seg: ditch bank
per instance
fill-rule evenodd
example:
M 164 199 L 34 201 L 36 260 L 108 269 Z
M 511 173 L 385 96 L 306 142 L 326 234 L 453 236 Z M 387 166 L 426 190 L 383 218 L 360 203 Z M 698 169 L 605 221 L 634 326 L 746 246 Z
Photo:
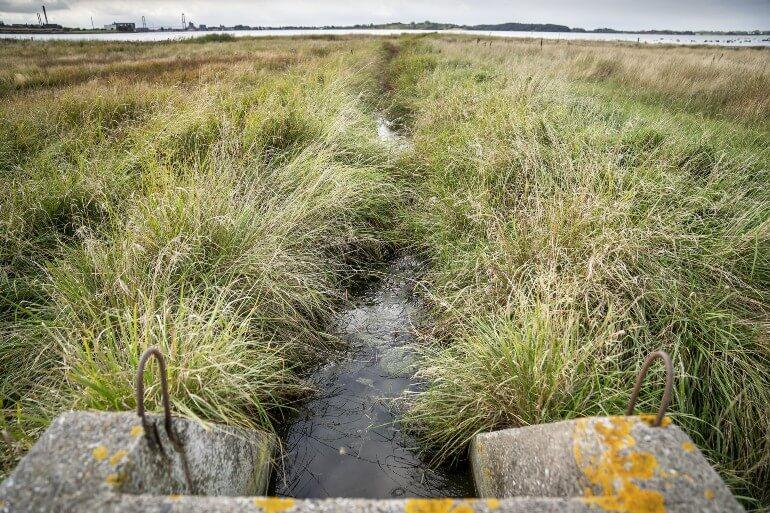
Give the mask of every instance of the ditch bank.
M 365 288 L 335 320 L 332 330 L 349 344 L 347 354 L 315 372 L 311 379 L 322 393 L 307 402 L 294 422 L 283 433 L 287 454 L 280 470 L 275 473 L 270 493 L 284 497 L 265 497 L 277 440 L 274 436 L 255 431 L 203 426 L 181 418 L 170 421 L 181 450 L 163 431 L 160 417 L 152 417 L 154 442 L 135 413 L 72 412 L 60 415 L 0 487 L 0 513 L 33 512 L 264 512 L 360 512 L 455 513 L 592 512 L 599 511 L 664 513 L 739 512 L 744 511 L 692 441 L 669 421 L 655 428 L 643 417 L 608 417 L 584 419 L 478 434 L 472 443 L 471 458 L 478 499 L 465 498 L 476 494 L 467 468 L 431 468 L 421 460 L 413 442 L 398 426 L 391 402 L 416 386 L 412 348 L 421 311 L 414 287 L 421 268 L 415 258 L 403 257 L 390 263 L 380 280 Z M 396 148 L 404 144 L 384 119 L 377 126 L 381 138 Z

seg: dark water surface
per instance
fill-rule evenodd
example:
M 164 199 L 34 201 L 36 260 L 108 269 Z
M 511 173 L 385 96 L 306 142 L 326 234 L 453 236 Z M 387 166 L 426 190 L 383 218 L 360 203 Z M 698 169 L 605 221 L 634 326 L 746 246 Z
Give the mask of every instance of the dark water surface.
M 394 261 L 386 270 L 384 278 L 363 292 L 352 307 L 340 313 L 334 329 L 350 346 L 349 353 L 315 372 L 312 380 L 321 393 L 305 404 L 298 417 L 284 434 L 285 456 L 283 473 L 277 471 L 274 494 L 302 498 L 345 497 L 380 498 L 403 497 L 471 497 L 475 495 L 468 467 L 431 469 L 411 448 L 416 445 L 399 427 L 389 402 L 414 386 L 412 357 L 409 345 L 414 342 L 413 327 L 418 321 L 419 308 L 412 289 L 417 266 L 413 259 L 406 257 Z

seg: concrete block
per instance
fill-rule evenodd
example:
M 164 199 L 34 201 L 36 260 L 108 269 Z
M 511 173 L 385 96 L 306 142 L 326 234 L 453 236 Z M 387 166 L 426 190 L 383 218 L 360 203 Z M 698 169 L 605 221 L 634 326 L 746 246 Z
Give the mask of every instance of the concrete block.
M 377 500 L 337 498 L 331 499 L 300 499 L 265 497 L 211 497 L 128 495 L 113 495 L 108 498 L 102 498 L 66 512 L 73 513 L 99 512 L 104 513 L 597 513 L 591 506 L 574 499 L 542 498 L 515 498 L 499 500 L 495 499 L 415 499 Z
M 0 485 L 0 513 L 44 512 L 67 513 L 218 513 L 256 512 L 261 513 L 493 513 L 586 513 L 600 511 L 660 513 L 740 512 L 744 511 L 687 436 L 673 424 L 654 429 L 644 417 L 589 418 L 478 435 L 472 445 L 472 462 L 479 492 L 486 499 L 414 499 L 386 500 L 344 499 L 302 500 L 258 496 L 267 486 L 270 459 L 276 442 L 272 436 L 243 430 L 208 431 L 196 423 L 178 419 L 173 424 L 184 445 L 196 491 L 204 495 L 189 495 L 180 461 L 162 429 L 158 430 L 165 455 L 151 450 L 134 413 L 77 413 L 60 415 L 7 480 Z
M 0 500 L 9 511 L 54 511 L 88 501 L 104 493 L 123 493 L 176 494 L 189 493 L 180 459 L 167 437 L 160 417 L 149 417 L 160 426 L 158 430 L 164 451 L 154 451 L 149 446 L 138 417 L 133 413 L 68 412 L 59 416 L 6 480 L 0 486 Z M 184 447 L 196 493 L 207 495 L 253 495 L 265 493 L 269 481 L 271 458 L 277 442 L 272 434 L 228 428 L 208 430 L 196 422 L 174 418 L 173 425 Z
M 662 427 L 651 427 L 652 417 L 594 417 L 479 434 L 471 445 L 471 461 L 478 494 L 482 497 L 538 496 L 543 497 L 579 497 L 581 501 L 604 511 L 661 513 L 666 512 L 740 512 L 744 511 L 717 474 L 685 433 L 665 418 Z

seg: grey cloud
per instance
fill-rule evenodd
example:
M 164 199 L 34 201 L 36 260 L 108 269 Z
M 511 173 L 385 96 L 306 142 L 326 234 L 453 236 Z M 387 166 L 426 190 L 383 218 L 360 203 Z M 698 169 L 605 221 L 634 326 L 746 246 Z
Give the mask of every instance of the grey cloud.
M 42 12 L 42 5 L 45 5 L 47 11 L 51 11 L 69 9 L 71 8 L 70 2 L 63 0 L 46 1 L 20 0 L 0 0 L 0 13 L 4 14 L 23 13 L 29 13 Z

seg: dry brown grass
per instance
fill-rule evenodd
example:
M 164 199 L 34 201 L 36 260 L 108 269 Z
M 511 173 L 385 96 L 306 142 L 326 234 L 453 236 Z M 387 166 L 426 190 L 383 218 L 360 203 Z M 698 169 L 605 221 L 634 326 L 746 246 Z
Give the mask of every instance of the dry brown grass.
M 56 87 L 64 87 L 99 79 L 123 79 L 129 82 L 144 81 L 155 83 L 188 85 L 195 82 L 219 79 L 216 72 L 226 72 L 235 64 L 246 64 L 258 69 L 282 70 L 292 65 L 312 60 L 343 49 L 347 51 L 358 44 L 351 38 L 332 38 L 305 40 L 290 38 L 255 38 L 219 43 L 193 44 L 189 41 L 152 43 L 50 42 L 44 44 L 24 41 L 0 40 L 0 96 L 17 96 L 20 91 Z
M 436 44 L 441 50 L 458 59 L 470 56 L 481 61 L 488 59 L 496 65 L 502 65 L 533 76 L 541 76 L 544 72 L 555 77 L 583 80 L 604 86 L 616 86 L 624 89 L 626 94 L 632 93 L 637 100 L 641 98 L 671 103 L 685 109 L 701 112 L 714 117 L 730 116 L 754 123 L 770 124 L 770 50 L 757 48 L 691 47 L 569 41 L 547 41 L 541 48 L 539 40 L 494 39 L 491 45 L 475 45 L 462 38 L 442 38 Z

